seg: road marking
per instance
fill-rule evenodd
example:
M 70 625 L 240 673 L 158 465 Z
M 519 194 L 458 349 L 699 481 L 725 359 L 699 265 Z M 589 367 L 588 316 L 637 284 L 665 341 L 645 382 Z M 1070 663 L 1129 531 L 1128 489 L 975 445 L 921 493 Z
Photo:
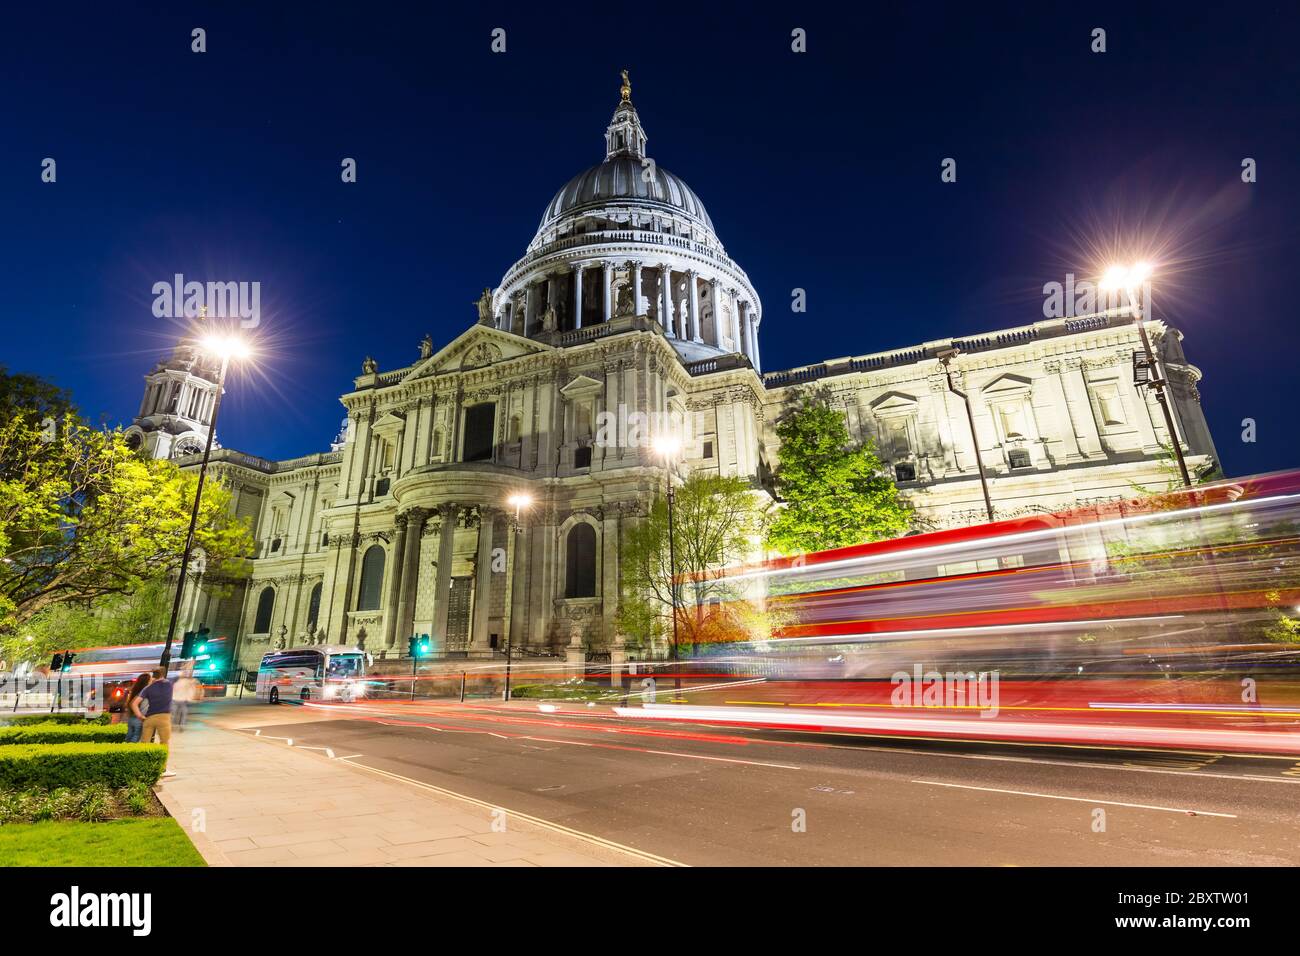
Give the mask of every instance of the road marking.
M 645 753 L 695 759 L 715 761 L 790 770 L 802 770 L 797 766 L 730 758 L 725 758 L 713 756 L 688 754 L 683 753 L 652 750 L 644 750 Z
M 320 747 L 303 745 L 299 745 L 299 749 L 320 750 L 325 752 L 329 759 L 335 759 L 334 751 L 328 747 Z
M 287 746 L 294 746 L 292 738 L 267 735 L 263 735 L 260 729 L 254 728 L 254 736 L 263 737 L 266 739 L 275 740 L 282 740 L 286 742 Z
M 659 866 L 672 867 L 685 867 L 690 865 L 675 860 L 657 855 L 558 824 L 496 804 L 477 799 L 398 774 L 367 765 L 349 761 L 350 765 L 371 773 L 397 780 L 489 811 L 502 811 L 513 817 L 550 831 L 560 833 L 594 845 L 624 853 Z
M 1208 811 L 1111 801 L 996 788 L 992 788 L 924 780 L 913 780 L 911 783 L 969 790 L 1087 803 L 1098 805 L 1106 805 L 1158 811 L 1236 819 L 1238 815 Z

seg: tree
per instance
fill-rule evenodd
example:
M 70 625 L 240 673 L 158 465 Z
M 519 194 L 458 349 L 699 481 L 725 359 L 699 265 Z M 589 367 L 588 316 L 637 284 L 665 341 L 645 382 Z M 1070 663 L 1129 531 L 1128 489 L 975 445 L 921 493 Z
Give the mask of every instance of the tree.
M 21 416 L 34 423 L 39 423 L 48 418 L 62 420 L 65 416 L 76 412 L 70 394 L 64 389 L 35 376 L 9 373 L 4 365 L 0 365 L 0 422 Z
M 761 532 L 762 515 L 748 484 L 739 478 L 695 474 L 675 490 L 673 516 L 675 564 L 670 567 L 669 529 L 666 498 L 656 498 L 648 516 L 625 533 L 621 554 L 623 598 L 619 616 L 620 626 L 632 628 L 635 636 L 650 641 L 662 630 L 671 633 L 671 610 L 676 605 L 679 632 L 684 643 L 697 643 L 712 623 L 705 606 L 714 598 L 727 601 L 737 597 L 708 572 L 746 560 Z M 666 626 L 661 622 L 666 614 L 670 620 Z
M 172 462 L 144 459 L 130 449 L 120 431 L 96 431 L 69 413 L 51 430 L 20 415 L 0 423 L 0 627 L 0 631 L 12 631 L 47 609 L 63 603 L 87 603 L 108 595 L 128 594 L 143 583 L 177 573 L 197 484 L 197 475 L 181 472 Z M 209 574 L 219 580 L 245 575 L 253 542 L 246 523 L 232 514 L 229 491 L 216 481 L 205 486 L 194 543 L 204 554 Z
M 174 592 L 174 583 L 166 578 L 157 578 L 143 582 L 130 594 L 111 594 L 86 603 L 68 601 L 52 605 L 28 620 L 20 630 L 0 635 L 0 659 L 11 661 L 48 662 L 54 653 L 66 650 L 69 646 L 96 647 L 159 641 L 163 638 L 169 620 Z
M 785 554 L 811 552 L 900 536 L 910 529 L 914 513 L 886 472 L 870 441 L 853 443 L 843 414 L 832 407 L 825 391 L 801 391 L 794 396 L 791 409 L 777 425 L 780 463 L 775 475 L 777 496 L 783 504 L 768 525 L 767 544 Z

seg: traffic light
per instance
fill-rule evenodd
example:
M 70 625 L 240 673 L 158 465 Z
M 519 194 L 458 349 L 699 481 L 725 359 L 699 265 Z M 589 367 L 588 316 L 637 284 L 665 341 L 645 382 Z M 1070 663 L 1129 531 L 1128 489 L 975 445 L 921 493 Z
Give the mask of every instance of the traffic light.
M 200 655 L 207 653 L 207 640 L 211 630 L 205 626 L 199 629 L 194 635 L 196 647 L 195 654 Z
M 179 657 L 183 659 L 194 657 L 194 652 L 195 632 L 189 631 L 185 631 L 183 637 Z
M 63 669 L 63 653 L 54 653 L 50 667 L 51 671 L 57 672 Z
M 426 634 L 414 635 L 408 639 L 409 655 L 414 658 L 425 657 L 429 657 L 432 651 L 430 635 Z
M 70 651 L 66 651 L 63 656 L 62 667 L 63 672 L 71 669 L 77 653 Z

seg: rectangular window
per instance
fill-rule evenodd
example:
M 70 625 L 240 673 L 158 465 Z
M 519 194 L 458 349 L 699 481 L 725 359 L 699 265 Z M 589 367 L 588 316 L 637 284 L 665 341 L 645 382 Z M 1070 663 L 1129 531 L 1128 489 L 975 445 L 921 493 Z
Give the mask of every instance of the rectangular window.
M 1122 426 L 1126 424 L 1126 418 L 1122 399 L 1117 383 L 1112 382 L 1099 385 L 1095 388 L 1095 392 L 1098 414 L 1104 427 Z
M 1030 468 L 1032 464 L 1029 451 L 1024 449 L 1011 449 L 1008 454 L 1009 465 L 1013 469 L 1023 469 Z
M 592 459 L 592 450 L 591 446 L 582 446 L 574 450 L 574 468 L 590 468 Z
M 713 441 L 705 441 L 703 444 L 702 457 L 705 459 L 713 459 Z
M 465 412 L 464 462 L 491 461 L 494 442 L 495 414 L 496 403 L 485 403 L 469 407 Z

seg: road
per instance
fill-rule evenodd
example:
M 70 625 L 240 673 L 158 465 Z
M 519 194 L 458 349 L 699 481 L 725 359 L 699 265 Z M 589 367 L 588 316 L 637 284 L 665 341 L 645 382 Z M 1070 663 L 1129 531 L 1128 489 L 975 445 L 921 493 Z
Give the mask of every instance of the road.
M 621 718 L 606 709 L 570 705 L 548 712 L 535 703 L 398 702 L 306 707 L 228 701 L 211 704 L 219 721 L 236 714 L 241 732 L 293 740 L 292 746 L 326 748 L 337 758 L 437 787 L 689 865 L 972 865 L 987 866 L 1276 865 L 1300 863 L 1300 766 L 1294 758 L 908 740 L 721 727 Z

